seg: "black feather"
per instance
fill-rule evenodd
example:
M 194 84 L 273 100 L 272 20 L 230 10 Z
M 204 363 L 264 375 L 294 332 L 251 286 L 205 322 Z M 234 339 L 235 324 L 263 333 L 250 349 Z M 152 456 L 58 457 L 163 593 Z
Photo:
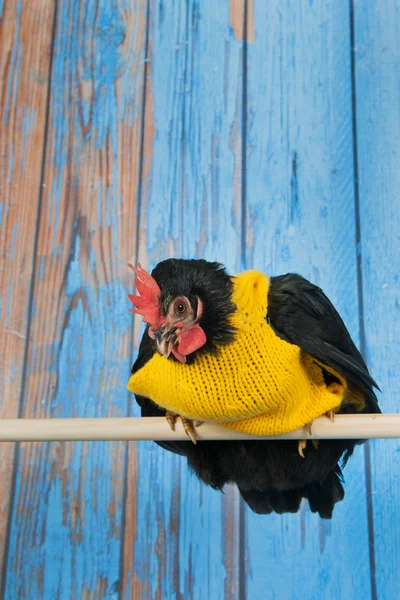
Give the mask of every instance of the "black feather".
M 304 495 L 308 498 L 310 508 L 312 512 L 318 512 L 322 518 L 329 519 L 332 517 L 333 509 L 335 504 L 344 499 L 343 479 L 341 471 L 338 465 L 328 476 L 324 481 L 316 481 L 306 486 Z
M 236 484 L 244 500 L 253 511 L 261 514 L 293 512 L 298 511 L 302 498 L 307 498 L 311 509 L 323 518 L 331 518 L 335 503 L 343 499 L 344 493 L 339 462 L 344 466 L 354 450 L 357 440 L 321 440 L 317 450 L 309 442 L 304 459 L 299 456 L 296 441 L 203 441 L 195 445 L 190 442 L 156 442 L 164 449 L 187 457 L 189 467 L 204 483 L 219 491 L 228 483 Z M 306 352 L 343 375 L 356 387 L 366 394 L 367 402 L 365 412 L 380 412 L 373 389 L 376 385 L 369 374 L 363 358 L 355 346 L 341 318 L 321 290 L 296 274 L 271 278 L 268 300 L 268 318 L 276 334 L 291 343 L 298 345 Z M 215 351 L 221 343 L 228 343 L 235 337 L 229 319 L 235 308 L 232 302 L 232 281 L 220 264 L 203 261 L 188 261 L 171 259 L 161 263 L 151 272 L 162 290 L 162 301 L 167 305 L 173 297 L 196 295 L 203 301 L 204 310 L 201 325 L 207 335 L 207 344 L 203 351 Z M 154 342 L 145 331 L 141 342 L 138 357 L 132 369 L 132 374 L 143 367 L 156 351 Z M 143 416 L 165 416 L 165 410 L 159 407 L 148 398 L 136 396 Z M 355 408 L 350 405 L 343 408 L 343 412 L 354 412 Z
M 330 301 L 321 289 L 297 274 L 288 274 L 271 278 L 268 299 L 268 319 L 276 334 L 287 341 L 300 347 L 308 354 L 334 369 L 342 375 L 350 382 L 366 394 L 367 400 L 366 412 L 380 412 L 373 387 L 379 389 L 369 373 L 363 357 L 356 347 L 342 319 Z

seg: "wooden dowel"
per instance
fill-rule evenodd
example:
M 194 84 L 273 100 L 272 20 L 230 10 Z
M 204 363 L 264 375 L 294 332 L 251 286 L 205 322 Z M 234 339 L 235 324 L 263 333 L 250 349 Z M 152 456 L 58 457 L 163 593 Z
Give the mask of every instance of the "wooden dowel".
M 0 420 L 0 441 L 55 441 L 124 440 L 188 440 L 180 421 L 176 425 L 176 432 L 171 431 L 164 417 L 148 417 L 146 418 L 72 418 L 4 419 Z M 364 415 L 338 415 L 332 423 L 326 416 L 318 418 L 313 423 L 311 436 L 302 428 L 282 436 L 253 436 L 241 433 L 210 423 L 205 423 L 196 429 L 198 440 L 283 439 L 340 439 L 400 438 L 400 414 L 388 414 L 380 415 L 366 414 Z

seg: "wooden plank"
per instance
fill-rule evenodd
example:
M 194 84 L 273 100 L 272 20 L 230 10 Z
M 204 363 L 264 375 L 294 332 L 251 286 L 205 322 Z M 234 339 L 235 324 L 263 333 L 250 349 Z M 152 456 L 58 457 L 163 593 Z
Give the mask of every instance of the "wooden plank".
M 167 2 L 150 2 L 150 24 L 149 71 L 146 101 L 143 190 L 141 217 L 140 261 L 151 268 L 160 260 L 173 255 L 183 257 L 202 257 L 224 261 L 232 272 L 240 270 L 242 140 L 241 135 L 242 88 L 242 42 L 236 38 L 229 22 L 229 8 L 226 3 Z M 123 598 L 237 598 L 239 561 L 238 496 L 232 489 L 224 496 L 200 484 L 188 471 L 185 461 L 167 453 L 153 444 L 144 442 L 138 445 L 137 462 L 130 462 L 128 473 L 137 471 L 137 486 L 128 480 L 125 536 Z M 136 530 L 134 548 L 131 542 Z
M 41 178 L 41 165 L 46 118 L 46 100 L 47 94 L 54 5 L 43 0 L 39 0 L 33 5 L 27 2 L 6 0 L 0 6 L 0 93 L 0 180 L 1 184 L 0 207 L 0 375 L 1 398 L 0 403 L 0 418 L 17 417 L 23 376 L 24 358 L 28 324 L 30 286 L 33 262 L 34 246 Z M 5 548 L 14 452 L 14 444 L 0 444 L 0 487 L 2 491 L 0 501 L 0 570 L 3 563 L 3 553 Z
M 135 253 L 136 204 L 141 126 L 146 21 L 145 0 L 136 2 L 59 0 L 57 7 L 57 21 L 51 85 L 51 109 L 42 206 L 40 217 L 33 297 L 33 309 L 23 412 L 23 417 L 50 416 L 124 416 L 128 410 L 125 383 L 129 373 L 131 338 L 131 324 L 126 296 L 128 277 L 126 262 Z M 22 444 L 19 456 L 5 594 L 6 598 L 111 598 L 118 594 L 123 511 L 123 473 L 125 461 L 125 443 L 100 443 L 90 444 Z
M 358 179 L 360 222 L 360 245 L 363 287 L 363 301 L 366 355 L 382 390 L 382 409 L 386 412 L 398 412 L 400 403 L 398 384 L 398 359 L 400 352 L 400 295 L 399 291 L 400 215 L 399 191 L 400 181 L 398 162 L 400 147 L 400 102 L 399 69 L 400 43 L 399 39 L 400 13 L 398 3 L 392 0 L 383 4 L 370 1 L 354 4 L 355 72 L 355 108 L 357 135 Z M 371 513 L 375 535 L 373 540 L 372 557 L 374 598 L 386 599 L 400 596 L 400 579 L 398 572 L 400 549 L 400 484 L 398 478 L 400 466 L 400 445 L 398 440 L 384 442 L 378 441 L 371 444 L 371 472 L 372 508 Z
M 248 82 L 247 186 L 246 190 L 248 267 L 258 268 L 271 275 L 294 271 L 321 285 L 341 313 L 356 342 L 359 338 L 353 159 L 349 7 L 347 2 L 285 3 L 274 1 L 254 3 L 255 42 L 248 46 L 247 78 Z M 336 506 L 332 522 L 323 522 L 304 505 L 301 514 L 263 517 L 246 510 L 247 579 L 246 588 L 248 598 L 262 598 L 268 588 L 268 598 L 332 598 L 371 597 L 369 574 L 368 536 L 363 450 L 358 449 L 346 468 L 346 498 Z

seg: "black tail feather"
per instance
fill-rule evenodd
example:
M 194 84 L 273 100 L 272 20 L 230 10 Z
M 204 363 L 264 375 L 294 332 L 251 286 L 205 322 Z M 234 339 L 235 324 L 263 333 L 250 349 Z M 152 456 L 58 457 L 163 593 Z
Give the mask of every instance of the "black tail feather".
M 289 490 L 283 490 L 269 489 L 261 491 L 257 490 L 242 490 L 239 488 L 241 495 L 252 511 L 258 514 L 269 514 L 273 512 L 278 514 L 289 513 L 295 513 L 299 510 L 302 498 L 307 498 L 312 512 L 318 512 L 321 518 L 326 519 L 331 519 L 333 511 L 334 505 L 344 499 L 344 490 L 342 485 L 343 477 L 338 465 L 323 482 L 314 482 L 301 489 Z
M 321 518 L 328 519 L 332 518 L 333 509 L 335 504 L 344 499 L 344 489 L 342 484 L 343 480 L 342 474 L 338 465 L 337 468 L 326 478 L 324 482 L 317 482 L 310 484 L 305 488 L 306 496 L 309 502 L 310 508 L 312 512 L 318 512 Z
M 254 512 L 258 514 L 269 514 L 275 511 L 277 514 L 290 513 L 294 513 L 298 512 L 303 495 L 301 490 L 280 491 L 271 489 L 262 491 L 254 490 L 239 490 L 242 497 L 251 509 Z

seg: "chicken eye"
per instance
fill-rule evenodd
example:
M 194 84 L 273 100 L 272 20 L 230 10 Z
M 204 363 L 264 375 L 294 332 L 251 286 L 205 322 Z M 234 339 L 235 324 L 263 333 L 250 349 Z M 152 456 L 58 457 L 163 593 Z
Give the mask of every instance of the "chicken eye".
M 175 309 L 176 313 L 180 314 L 184 314 L 186 311 L 186 305 L 181 301 L 177 301 L 175 304 Z

